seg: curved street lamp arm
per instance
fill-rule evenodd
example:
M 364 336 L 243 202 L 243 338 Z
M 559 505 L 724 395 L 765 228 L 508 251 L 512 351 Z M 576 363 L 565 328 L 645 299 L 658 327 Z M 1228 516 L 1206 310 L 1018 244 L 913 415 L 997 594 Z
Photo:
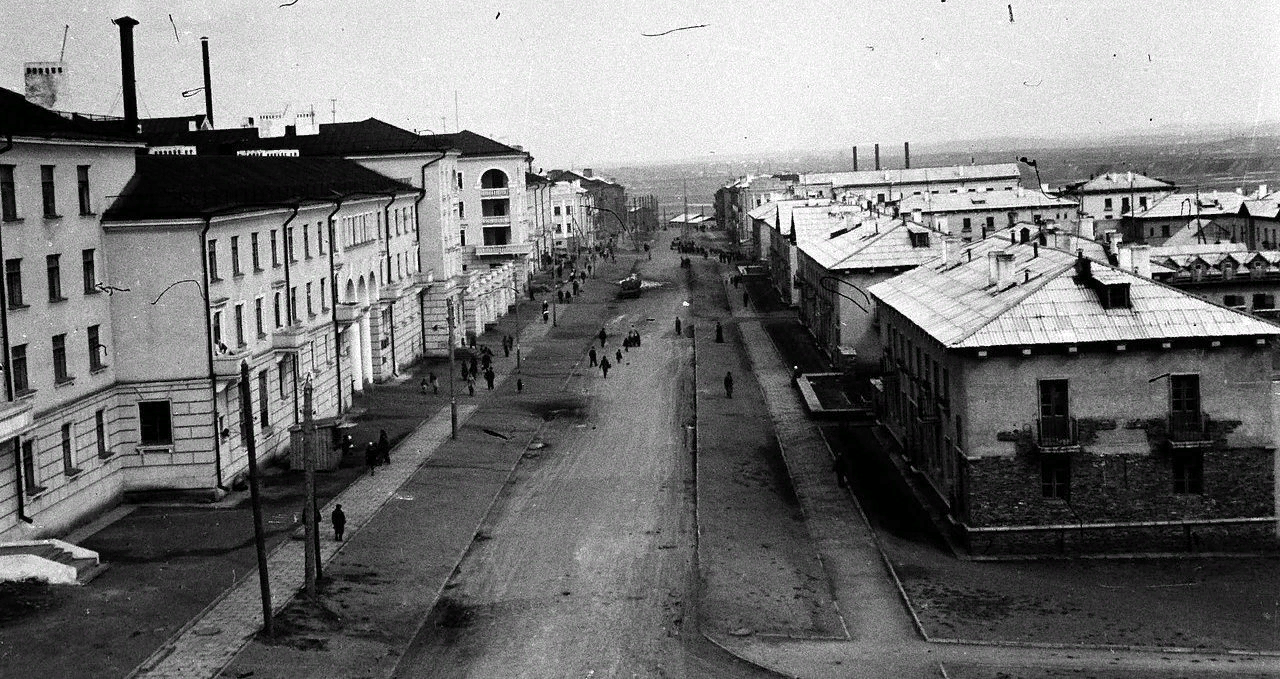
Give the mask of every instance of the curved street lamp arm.
M 867 293 L 853 284 L 843 279 L 832 276 L 825 276 L 819 279 L 819 286 L 828 292 L 839 296 L 852 302 L 860 309 L 866 313 L 871 313 L 868 307 L 872 305 L 872 301 Z M 845 284 L 862 295 L 865 301 L 868 306 L 864 306 L 856 299 L 845 294 L 834 288 L 827 285 L 827 281 L 832 281 Z

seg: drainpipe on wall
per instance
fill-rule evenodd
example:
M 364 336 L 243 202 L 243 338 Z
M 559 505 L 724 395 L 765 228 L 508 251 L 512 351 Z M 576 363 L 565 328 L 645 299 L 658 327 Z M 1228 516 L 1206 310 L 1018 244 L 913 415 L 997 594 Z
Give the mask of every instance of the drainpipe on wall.
M 340 196 L 336 201 L 334 209 L 326 218 L 326 223 L 329 240 L 329 250 L 328 255 L 329 265 L 331 306 L 331 320 L 334 330 L 334 355 L 337 386 L 337 414 L 342 416 L 343 410 L 341 352 L 341 329 L 337 320 L 338 298 L 338 282 L 335 264 L 335 253 L 336 243 L 334 221 L 334 217 L 341 208 L 343 200 Z
M 291 204 L 292 212 L 281 226 L 281 232 L 285 247 L 284 267 L 285 271 L 285 295 L 288 326 L 294 325 L 296 320 L 296 310 L 294 306 L 294 297 L 291 282 L 291 269 L 290 265 L 293 258 L 293 239 L 288 231 L 289 226 L 296 217 L 301 204 Z M 296 355 L 293 355 L 289 361 L 291 366 L 293 393 L 293 407 L 295 424 L 300 423 L 299 408 L 298 383 L 298 363 Z
M 205 303 L 202 312 L 205 323 L 206 346 L 208 377 L 211 390 L 212 422 L 215 462 L 215 486 L 218 490 L 227 491 L 231 490 L 224 484 L 222 470 L 221 447 L 221 432 L 218 426 L 219 415 L 217 393 L 217 379 L 214 367 L 214 350 L 212 334 L 212 325 L 208 303 L 210 298 L 207 235 L 210 230 L 213 213 L 204 216 L 204 225 L 201 230 L 199 255 L 202 263 L 202 296 Z
M 389 202 L 384 207 L 384 228 L 386 248 L 385 259 L 387 274 L 385 284 L 390 284 L 392 276 L 391 229 L 390 207 L 396 202 L 397 196 L 392 194 Z M 395 325 L 394 300 L 387 305 L 388 317 L 388 330 L 392 362 L 392 375 L 398 375 L 398 363 L 396 359 Z
M 426 196 L 425 174 L 428 167 L 445 158 L 447 154 L 443 154 L 423 164 L 420 169 L 420 182 L 418 196 L 414 202 L 414 216 L 415 234 L 418 244 L 417 258 L 418 262 L 418 269 L 419 273 L 423 269 L 419 205 Z M 426 325 L 426 315 L 423 308 L 425 303 L 427 293 L 425 289 L 418 294 L 418 307 L 421 324 L 421 329 L 420 333 L 422 349 L 422 356 L 426 356 L 427 348 Z M 443 249 L 442 251 L 442 263 L 443 261 Z

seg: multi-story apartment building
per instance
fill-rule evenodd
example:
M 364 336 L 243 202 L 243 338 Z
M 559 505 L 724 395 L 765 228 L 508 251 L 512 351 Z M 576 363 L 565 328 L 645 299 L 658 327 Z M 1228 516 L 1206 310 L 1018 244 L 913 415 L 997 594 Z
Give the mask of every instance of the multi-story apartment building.
M 1277 533 L 1276 454 L 1270 362 L 1280 327 L 1116 268 L 1033 242 L 1023 244 L 1011 230 L 1009 239 L 995 236 L 869 288 L 877 306 L 884 359 L 887 427 L 901 443 L 906 462 L 953 520 L 960 538 L 976 553 L 1020 552 L 1254 549 L 1259 541 L 1274 541 Z
M 822 227 L 798 230 L 791 212 L 797 208 L 807 206 L 829 206 L 828 212 L 834 213 L 851 211 L 859 209 L 851 206 L 834 206 L 829 199 L 790 199 L 767 203 L 748 212 L 748 216 L 752 223 L 751 230 L 753 241 L 761 243 L 766 250 L 763 257 L 769 267 L 771 282 L 783 301 L 790 305 L 798 304 L 796 281 L 798 246 L 800 241 L 810 238 L 826 238 L 829 234 L 822 231 Z
M 549 194 L 551 209 L 551 233 L 553 254 L 564 256 L 575 256 L 584 250 L 589 250 L 595 246 L 597 233 L 596 226 L 598 222 L 592 193 L 575 181 L 553 181 Z
M 1144 211 L 1164 197 L 1174 192 L 1176 188 L 1173 184 L 1130 171 L 1122 173 L 1114 172 L 1104 173 L 1085 181 L 1068 186 L 1062 195 L 1074 199 L 1079 205 L 1080 218 L 1093 220 L 1096 234 L 1085 234 L 1091 237 L 1104 232 L 1116 230 L 1122 216 L 1134 209 L 1139 212 Z
M 116 331 L 115 372 L 128 423 L 118 435 L 118 444 L 128 451 L 128 490 L 216 490 L 248 467 L 240 426 L 241 405 L 235 387 L 247 363 L 258 448 L 266 458 L 286 449 L 290 426 L 300 421 L 302 389 L 312 383 L 316 418 L 340 416 L 366 383 L 390 377 L 422 352 L 421 316 L 415 293 L 425 282 L 419 275 L 414 213 L 418 190 L 343 159 L 318 158 L 197 156 L 142 156 L 132 179 L 101 218 L 114 293 L 109 298 Z
M 1124 242 L 1139 243 L 1159 246 L 1172 239 L 1180 239 L 1179 233 L 1186 231 L 1198 242 L 1207 243 L 1236 240 L 1247 241 L 1246 228 L 1250 221 L 1247 211 L 1242 215 L 1242 207 L 1248 199 L 1242 192 L 1228 192 L 1208 191 L 1204 192 L 1170 193 L 1151 204 L 1147 209 L 1123 214 L 1117 230 Z
M 901 199 L 898 209 L 905 214 L 910 214 L 915 221 L 968 242 L 983 239 L 988 234 L 1024 221 L 1032 225 L 1053 222 L 1073 231 L 1078 220 L 1077 202 L 1036 191 L 1025 190 L 1020 186 L 1008 191 L 967 191 L 960 193 L 926 193 L 909 195 Z
M 591 197 L 589 209 L 595 214 L 597 228 L 592 228 L 590 239 L 593 245 L 597 241 L 606 243 L 613 239 L 622 237 L 629 229 L 625 188 L 621 184 L 596 176 L 591 168 L 585 168 L 578 172 L 567 170 L 549 170 L 546 175 L 554 181 L 569 183 L 588 192 Z
M 841 202 L 867 202 L 881 204 L 896 202 L 908 196 L 914 196 L 1001 191 L 1012 191 L 1020 186 L 1021 174 L 1016 162 L 999 164 L 873 170 L 801 174 L 795 192 L 803 196 L 820 197 L 825 196 Z
M 550 194 L 553 184 L 549 178 L 542 174 L 526 172 L 525 178 L 526 194 L 526 205 L 533 249 L 531 260 L 535 269 L 540 269 L 551 265 L 554 238 L 553 234 L 554 230 Z
M 117 343 L 109 301 L 115 289 L 98 224 L 99 215 L 133 175 L 135 154 L 142 145 L 139 141 L 97 134 L 25 100 L 20 94 L 0 88 L 0 128 L 6 136 L 0 148 L 0 252 L 4 305 L 0 309 L 0 333 L 4 348 L 3 399 L 0 403 L 0 535 L 7 539 L 41 536 L 67 529 L 88 514 L 112 505 L 130 482 L 134 461 L 126 442 L 136 424 L 115 389 L 120 379 L 117 368 L 131 347 Z

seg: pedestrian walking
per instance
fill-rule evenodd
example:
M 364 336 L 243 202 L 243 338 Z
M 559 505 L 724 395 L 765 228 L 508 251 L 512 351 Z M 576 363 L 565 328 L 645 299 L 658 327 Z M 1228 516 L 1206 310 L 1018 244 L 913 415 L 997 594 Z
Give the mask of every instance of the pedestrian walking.
M 381 460 L 383 464 L 390 464 L 390 455 L 391 445 L 385 429 L 381 429 L 380 432 L 378 444 Z
M 468 378 L 468 391 L 470 396 L 475 396 L 475 379 L 474 375 Z
M 682 334 L 682 326 L 681 321 L 678 316 L 675 320 L 675 334 L 678 336 Z
M 599 366 L 603 375 L 603 377 L 607 378 L 608 372 L 611 366 L 607 356 L 601 360 Z
M 494 388 L 495 373 L 491 366 L 485 369 L 484 375 L 487 385 L 487 390 L 493 390 Z
M 491 357 L 489 353 L 483 353 L 481 357 L 481 362 L 483 370 L 487 371 L 491 368 L 492 361 Z
M 428 378 L 424 376 L 421 381 L 420 385 L 422 394 L 427 394 L 430 384 Z
M 749 297 L 749 293 L 744 290 L 743 295 L 743 304 L 744 308 L 749 306 L 750 302 Z
M 727 371 L 724 380 L 724 386 L 727 398 L 732 399 L 734 380 L 731 371 Z
M 620 349 L 616 350 L 615 359 L 616 357 L 616 362 L 619 366 L 623 359 L 622 351 Z
M 379 460 L 378 450 L 374 441 L 370 441 L 366 447 L 365 452 L 365 458 L 366 464 L 369 469 L 371 475 L 375 473 Z
M 473 352 L 470 358 L 469 371 L 470 375 L 474 376 L 478 375 L 478 360 L 476 355 Z
M 595 367 L 598 365 L 597 358 L 597 354 L 596 350 L 593 346 L 589 351 L 589 367 Z
M 511 349 L 510 338 L 509 336 L 504 335 L 503 339 L 503 343 L 504 357 L 509 358 Z
M 607 337 L 607 333 L 604 327 L 602 327 L 597 335 L 598 340 L 599 338 L 601 348 L 603 348 L 605 345 Z
M 439 395 L 439 384 L 437 376 L 432 371 L 428 376 L 429 384 L 432 390 L 432 394 Z
M 516 384 L 517 392 L 522 394 L 523 390 L 523 382 L 521 378 L 517 378 Z
M 717 320 L 715 330 L 715 343 L 724 343 L 723 331 L 721 323 Z
M 331 515 L 331 522 L 334 530 L 335 540 L 339 542 L 343 541 L 346 519 L 345 514 L 342 509 L 342 504 L 337 504 Z
M 549 322 L 550 314 L 549 312 L 545 307 L 542 312 L 543 323 L 545 324 Z

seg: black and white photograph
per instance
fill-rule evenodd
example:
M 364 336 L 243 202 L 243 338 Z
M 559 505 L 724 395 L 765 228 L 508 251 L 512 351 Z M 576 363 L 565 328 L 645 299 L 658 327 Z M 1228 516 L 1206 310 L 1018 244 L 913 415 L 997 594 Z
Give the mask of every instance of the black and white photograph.
M 76 679 L 1167 679 L 1280 677 L 1280 4 L 1264 0 L 796 2 L 406 2 L 402 0 L 4 0 L 0 13 L 0 677 Z

